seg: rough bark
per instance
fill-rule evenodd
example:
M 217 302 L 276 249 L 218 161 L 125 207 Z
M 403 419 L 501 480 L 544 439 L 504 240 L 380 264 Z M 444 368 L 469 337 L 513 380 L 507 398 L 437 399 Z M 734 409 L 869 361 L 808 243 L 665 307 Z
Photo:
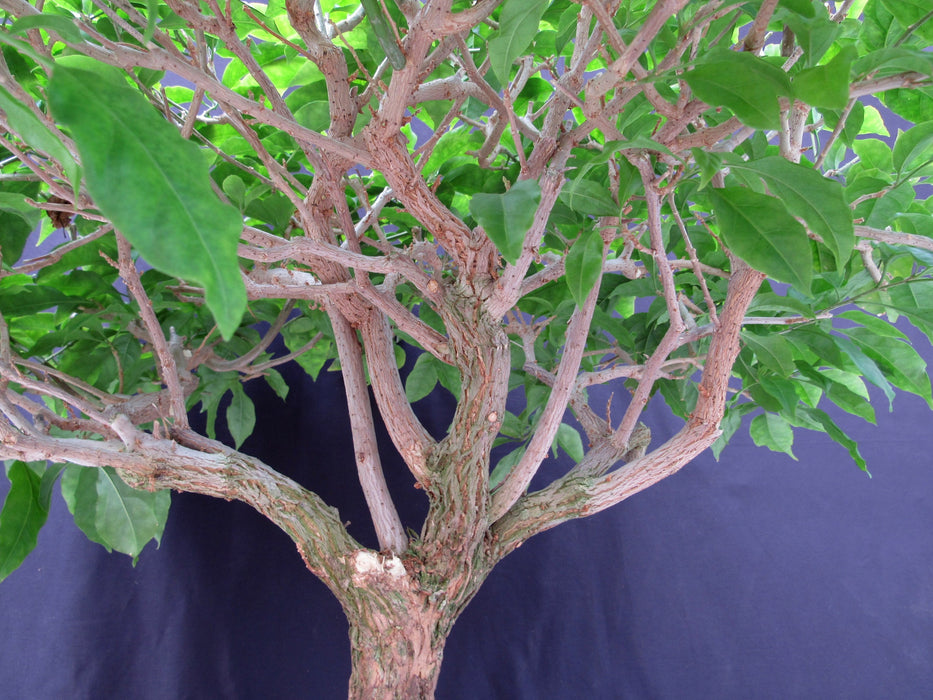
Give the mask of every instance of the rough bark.
M 348 697 L 352 700 L 378 700 L 429 699 L 434 697 L 441 665 L 446 638 L 453 621 L 445 619 L 435 604 L 431 605 L 423 595 L 401 595 L 390 597 L 379 595 L 368 598 L 350 618 L 350 634 L 352 666 Z

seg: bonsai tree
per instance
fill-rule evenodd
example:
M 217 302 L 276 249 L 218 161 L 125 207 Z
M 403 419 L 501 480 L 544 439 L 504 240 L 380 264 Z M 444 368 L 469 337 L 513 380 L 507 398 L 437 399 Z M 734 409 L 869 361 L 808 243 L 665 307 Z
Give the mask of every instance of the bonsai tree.
M 709 447 L 717 454 L 744 423 L 757 444 L 789 453 L 796 429 L 824 432 L 865 469 L 858 447 L 825 410 L 828 404 L 869 418 L 867 381 L 892 399 L 896 388 L 933 400 L 925 363 L 892 323 L 901 316 L 933 338 L 933 201 L 920 196 L 933 162 L 932 16 L 920 0 L 581 1 L 293 0 L 282 2 L 3 0 L 0 164 L 0 450 L 11 485 L 0 518 L 0 577 L 7 577 L 33 549 L 57 482 L 81 530 L 93 540 L 134 557 L 163 531 L 172 489 L 244 501 L 291 536 L 309 570 L 332 590 L 349 619 L 353 666 L 348 693 L 355 698 L 432 697 L 447 633 L 497 562 L 534 535 L 563 522 L 602 511 L 672 474 Z M 291 465 L 268 465 L 238 449 L 256 424 L 245 381 L 265 381 L 284 398 L 289 388 L 276 368 L 293 361 L 314 378 L 325 368 L 342 372 L 358 474 L 379 542 L 371 548 L 354 539 L 333 507 L 286 475 Z M 419 532 L 404 530 L 386 486 L 373 424 L 376 411 L 430 508 Z M 446 435 L 430 435 L 411 406 L 440 385 L 457 399 Z M 653 395 L 660 395 L 683 424 L 676 434 L 652 436 L 639 417 Z M 538 472 L 557 450 L 575 463 L 548 483 Z M 609 406 L 589 400 L 598 384 L 615 387 Z M 206 435 L 191 429 L 190 410 L 207 412 Z M 870 95 L 905 122 L 890 128 Z M 228 426 L 233 446 L 214 439 L 217 418 Z M 402 372 L 408 347 L 419 352 L 411 372 Z M 521 396 L 521 411 L 507 411 L 509 393 Z M 41 251 L 26 245 L 37 228 Z

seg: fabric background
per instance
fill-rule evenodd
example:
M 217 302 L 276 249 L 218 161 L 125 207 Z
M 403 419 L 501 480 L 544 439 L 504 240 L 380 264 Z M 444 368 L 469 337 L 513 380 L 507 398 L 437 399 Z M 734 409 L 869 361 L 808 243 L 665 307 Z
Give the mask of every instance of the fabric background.
M 514 700 L 596 699 L 916 698 L 933 696 L 933 418 L 921 399 L 899 394 L 891 415 L 882 396 L 876 403 L 879 427 L 836 415 L 860 440 L 874 478 L 859 471 L 845 451 L 822 435 L 797 432 L 797 461 L 754 446 L 743 428 L 717 463 L 708 452 L 676 475 L 605 513 L 558 527 L 526 543 L 497 568 L 455 627 L 448 643 L 438 693 L 440 700 L 495 698 Z M 342 611 L 324 586 L 306 571 L 290 539 L 245 505 L 176 494 L 161 548 L 146 547 L 137 565 L 84 539 L 58 494 L 36 550 L 0 587 L 0 699 L 127 698 L 142 700 L 345 698 L 350 648 Z M 261 422 L 244 448 L 318 492 L 351 523 L 351 532 L 367 544 L 375 544 L 356 481 L 340 377 L 324 372 L 316 384 L 295 369 L 284 372 L 294 388 L 286 404 L 259 383 L 251 387 Z M 402 465 L 387 459 L 388 477 L 407 526 L 417 528 L 427 505 Z M 444 430 L 452 410 L 450 396 L 433 395 L 416 406 L 435 434 Z M 678 428 L 662 404 L 653 401 L 649 409 L 656 444 Z

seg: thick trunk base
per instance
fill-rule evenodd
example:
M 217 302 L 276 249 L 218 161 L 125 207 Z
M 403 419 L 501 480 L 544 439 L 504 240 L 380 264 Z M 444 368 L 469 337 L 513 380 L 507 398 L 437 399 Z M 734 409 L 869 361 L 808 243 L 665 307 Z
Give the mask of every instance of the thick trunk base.
M 434 698 L 443 655 L 443 649 L 450 626 L 437 624 L 438 619 L 435 611 L 429 609 L 413 612 L 391 622 L 377 613 L 378 624 L 351 625 L 350 631 L 353 671 L 350 679 L 348 697 L 353 700 L 429 700 Z M 371 617 L 368 622 L 375 622 Z

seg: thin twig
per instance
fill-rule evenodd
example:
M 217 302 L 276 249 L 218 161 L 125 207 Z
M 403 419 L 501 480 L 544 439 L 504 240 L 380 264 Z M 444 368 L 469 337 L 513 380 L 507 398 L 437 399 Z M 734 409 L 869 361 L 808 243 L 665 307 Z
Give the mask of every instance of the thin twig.
M 171 399 L 171 413 L 175 424 L 180 430 L 188 429 L 188 422 L 185 402 L 186 398 L 180 379 L 180 371 L 187 371 L 187 367 L 178 367 L 147 294 L 140 280 L 138 272 L 131 256 L 131 245 L 121 234 L 116 233 L 119 261 L 115 265 L 138 305 L 140 316 L 148 332 L 150 341 L 156 356 L 160 376 L 169 391 Z

